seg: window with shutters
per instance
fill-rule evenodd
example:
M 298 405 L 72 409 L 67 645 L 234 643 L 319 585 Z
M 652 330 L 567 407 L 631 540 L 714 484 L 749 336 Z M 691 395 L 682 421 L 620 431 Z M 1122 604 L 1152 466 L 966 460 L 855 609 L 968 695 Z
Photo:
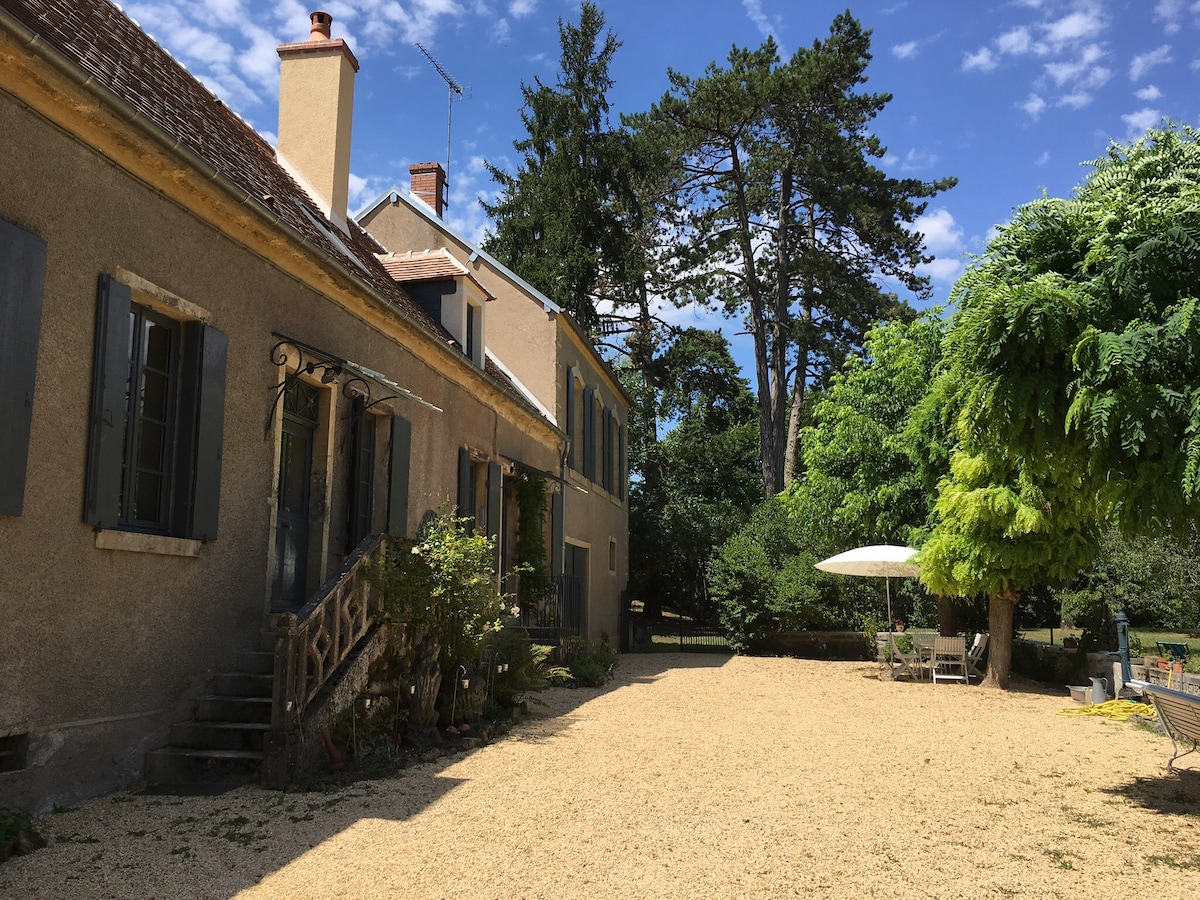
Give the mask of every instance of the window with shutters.
M 366 409 L 365 402 L 361 397 L 355 397 L 350 421 L 351 451 L 349 471 L 349 514 L 347 552 L 352 551 L 373 529 L 376 455 L 376 417 Z
M 31 431 L 43 295 L 47 244 L 41 238 L 0 219 L 0 421 L 4 422 L 0 430 L 0 515 L 17 516 L 22 514 Z
M 226 335 L 209 325 L 174 317 L 171 310 L 109 276 L 101 276 L 98 300 L 92 412 L 84 520 L 98 528 L 136 531 L 209 541 L 217 536 L 225 386 Z

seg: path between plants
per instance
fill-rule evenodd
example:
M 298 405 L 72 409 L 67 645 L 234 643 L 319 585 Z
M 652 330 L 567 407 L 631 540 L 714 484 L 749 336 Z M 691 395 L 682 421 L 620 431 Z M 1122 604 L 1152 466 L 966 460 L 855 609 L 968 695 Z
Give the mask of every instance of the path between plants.
M 217 797 L 184 798 L 118 793 L 36 821 L 50 847 L 0 866 L 0 896 L 19 898 L 436 898 L 1011 897 L 1200 897 L 1200 762 L 1180 774 L 1164 774 L 1170 741 L 1127 723 L 1055 715 L 1069 700 L 1038 688 L 1006 693 L 960 686 L 879 682 L 874 664 L 666 654 L 625 656 L 608 688 L 547 691 L 533 718 L 493 745 L 387 778 L 322 793 L 277 794 L 246 787 Z

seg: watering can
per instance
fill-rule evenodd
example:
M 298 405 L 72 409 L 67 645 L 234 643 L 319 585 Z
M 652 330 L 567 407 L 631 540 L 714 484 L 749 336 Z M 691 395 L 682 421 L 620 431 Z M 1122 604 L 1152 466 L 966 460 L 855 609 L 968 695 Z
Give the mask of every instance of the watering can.
M 1107 702 L 1107 691 L 1108 683 L 1106 678 L 1093 677 L 1091 679 L 1091 699 L 1092 703 L 1098 705 Z

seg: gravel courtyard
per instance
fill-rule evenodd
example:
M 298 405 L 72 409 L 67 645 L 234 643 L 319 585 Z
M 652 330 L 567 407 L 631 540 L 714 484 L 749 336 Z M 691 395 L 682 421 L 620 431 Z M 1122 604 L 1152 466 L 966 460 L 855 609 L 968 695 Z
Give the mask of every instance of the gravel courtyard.
M 437 898 L 1006 897 L 1200 897 L 1200 763 L 1187 756 L 1182 774 L 1165 774 L 1170 741 L 1129 723 L 1056 715 L 1070 700 L 1038 686 L 1006 693 L 961 686 L 880 682 L 874 664 L 664 654 L 625 656 L 607 688 L 546 691 L 531 720 L 486 748 L 327 793 L 277 794 L 246 787 L 217 797 L 187 798 L 118 794 L 37 820 L 50 847 L 0 866 L 0 898 Z

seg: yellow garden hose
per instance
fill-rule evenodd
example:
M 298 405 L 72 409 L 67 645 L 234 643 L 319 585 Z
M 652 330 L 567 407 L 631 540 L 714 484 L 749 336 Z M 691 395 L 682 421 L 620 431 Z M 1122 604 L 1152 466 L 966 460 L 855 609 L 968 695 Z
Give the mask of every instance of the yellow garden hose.
M 1112 700 L 1104 703 L 1073 707 L 1060 710 L 1057 714 L 1063 716 L 1099 716 L 1118 721 L 1126 721 L 1135 715 L 1153 719 L 1156 715 L 1153 705 L 1129 700 Z

